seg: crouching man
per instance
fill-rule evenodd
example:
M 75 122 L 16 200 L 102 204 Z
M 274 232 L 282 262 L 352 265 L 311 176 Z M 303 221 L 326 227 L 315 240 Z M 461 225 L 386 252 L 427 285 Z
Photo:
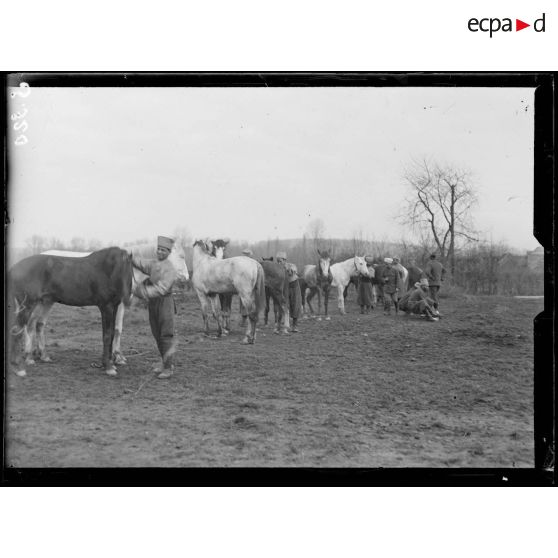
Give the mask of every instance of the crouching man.
M 404 295 L 399 301 L 399 309 L 404 311 L 408 314 L 414 314 L 426 316 L 429 321 L 439 321 L 440 315 L 434 306 L 434 300 L 428 297 L 428 293 L 429 285 L 427 279 L 423 279 L 419 282 L 415 283 L 414 287 Z
M 171 377 L 174 371 L 174 354 L 175 350 L 174 325 L 175 304 L 172 295 L 172 286 L 178 278 L 178 273 L 168 258 L 175 240 L 159 235 L 157 243 L 157 260 L 146 260 L 133 256 L 132 261 L 134 266 L 149 277 L 135 287 L 134 294 L 141 298 L 148 299 L 148 307 L 150 327 L 162 359 L 162 367 L 155 370 L 158 374 L 158 379 L 166 379 Z

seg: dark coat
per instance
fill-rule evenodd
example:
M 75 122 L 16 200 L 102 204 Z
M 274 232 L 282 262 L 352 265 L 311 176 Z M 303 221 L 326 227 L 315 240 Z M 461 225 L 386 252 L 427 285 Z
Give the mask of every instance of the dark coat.
M 444 280 L 446 271 L 443 265 L 438 261 L 432 258 L 427 264 L 425 268 L 425 272 L 429 282 L 429 286 L 440 286 L 442 281 Z

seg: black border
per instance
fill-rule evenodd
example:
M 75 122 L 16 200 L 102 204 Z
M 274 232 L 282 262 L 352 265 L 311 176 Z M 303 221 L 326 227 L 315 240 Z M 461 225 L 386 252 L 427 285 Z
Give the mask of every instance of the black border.
M 241 73 L 221 72 L 172 73 L 158 72 L 65 73 L 57 72 L 3 72 L 2 78 L 3 113 L 7 121 L 6 86 L 17 86 L 23 81 L 34 87 L 369 87 L 520 87 L 535 88 L 534 183 L 534 235 L 544 248 L 545 310 L 534 319 L 535 362 L 534 387 L 535 466 L 531 469 L 416 468 L 412 469 L 251 468 L 116 468 L 94 469 L 84 468 L 22 469 L 6 468 L 2 444 L 2 484 L 34 486 L 354 486 L 540 486 L 556 484 L 555 471 L 547 471 L 542 468 L 550 446 L 554 448 L 555 426 L 555 372 L 554 349 L 555 252 L 556 240 L 555 226 L 556 204 L 555 196 L 556 156 L 555 131 L 556 113 L 556 72 L 518 72 L 245 72 Z M 9 170 L 7 159 L 7 126 L 4 130 L 4 209 L 5 225 L 9 223 L 6 201 L 6 187 Z M 4 402 L 6 391 L 6 361 L 4 367 Z M 3 241 L 7 245 L 7 225 Z M 4 264 L 7 256 L 4 249 Z

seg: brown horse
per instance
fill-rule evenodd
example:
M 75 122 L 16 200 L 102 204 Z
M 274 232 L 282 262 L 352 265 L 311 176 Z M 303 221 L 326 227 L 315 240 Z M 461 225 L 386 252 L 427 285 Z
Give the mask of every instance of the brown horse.
M 425 272 L 421 268 L 417 267 L 413 261 L 408 268 L 408 290 L 414 288 L 415 283 L 420 281 L 421 279 L 426 278 Z
M 275 333 L 289 333 L 289 324 L 290 320 L 289 313 L 289 284 L 287 271 L 284 265 L 273 261 L 273 258 L 262 258 L 261 264 L 264 270 L 265 278 L 265 283 L 266 303 L 264 315 L 264 324 L 268 325 L 268 318 L 270 307 L 270 300 L 273 300 L 275 319 Z
M 45 319 L 54 303 L 59 303 L 71 306 L 96 306 L 100 309 L 102 321 L 103 349 L 102 365 L 108 375 L 116 375 L 112 352 L 116 315 L 119 303 L 130 304 L 132 288 L 132 270 L 131 255 L 116 246 L 94 252 L 87 256 L 78 258 L 49 255 L 35 255 L 24 259 L 17 263 L 10 269 L 8 280 L 10 299 L 15 304 L 15 323 L 12 329 L 11 357 L 12 363 L 16 368 L 16 374 L 24 377 L 26 373 L 17 350 L 20 342 L 25 339 L 25 352 L 29 356 L 33 347 L 34 337 L 38 337 L 38 355 L 41 360 L 48 361 L 45 349 L 44 330 Z M 32 359 L 28 358 L 27 363 L 33 363 Z

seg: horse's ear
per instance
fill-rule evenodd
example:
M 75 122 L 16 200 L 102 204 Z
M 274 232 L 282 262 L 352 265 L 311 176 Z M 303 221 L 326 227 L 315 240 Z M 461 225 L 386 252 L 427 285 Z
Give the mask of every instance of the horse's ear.
M 317 250 L 318 254 L 321 258 L 322 254 L 321 252 L 318 248 Z

